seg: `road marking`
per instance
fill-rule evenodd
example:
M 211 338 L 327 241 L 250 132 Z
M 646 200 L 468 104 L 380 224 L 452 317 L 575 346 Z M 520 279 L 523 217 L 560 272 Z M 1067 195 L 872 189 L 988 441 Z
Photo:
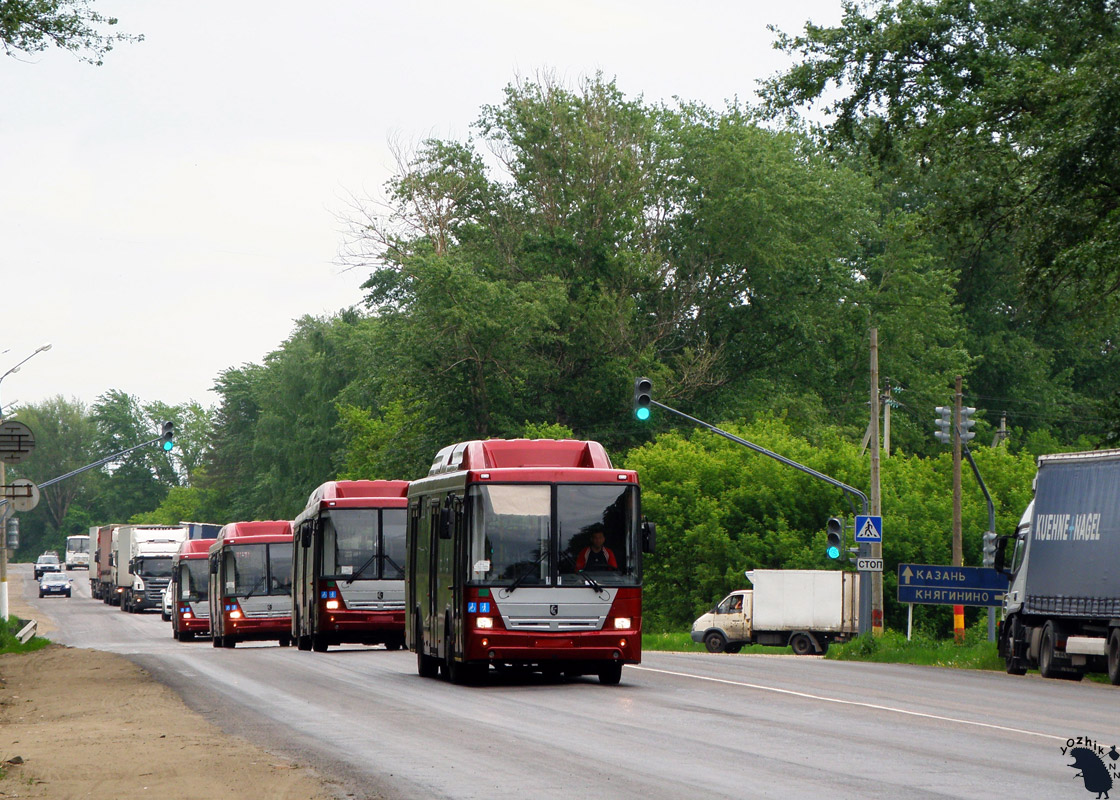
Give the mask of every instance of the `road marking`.
M 1044 738 L 1063 742 L 1070 738 L 1006 726 L 933 714 L 882 705 L 822 696 L 803 692 L 762 685 L 666 670 L 630 664 L 627 669 L 632 669 L 747 688 L 837 704 L 891 712 L 908 716 L 948 722 Z

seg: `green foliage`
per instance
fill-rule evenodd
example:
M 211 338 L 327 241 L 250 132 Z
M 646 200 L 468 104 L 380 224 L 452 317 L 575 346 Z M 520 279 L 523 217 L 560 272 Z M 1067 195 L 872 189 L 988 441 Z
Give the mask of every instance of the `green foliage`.
M 116 25 L 118 20 L 93 10 L 91 0 L 5 0 L 0 5 L 0 42 L 7 56 L 28 55 L 45 50 L 53 45 L 70 51 L 87 63 L 101 65 L 103 56 L 118 42 L 142 42 L 144 36 L 105 32 L 104 28 Z
M 565 426 L 557 424 L 533 423 L 526 421 L 522 434 L 523 438 L 530 439 L 568 439 L 575 438 L 573 431 L 569 428 Z

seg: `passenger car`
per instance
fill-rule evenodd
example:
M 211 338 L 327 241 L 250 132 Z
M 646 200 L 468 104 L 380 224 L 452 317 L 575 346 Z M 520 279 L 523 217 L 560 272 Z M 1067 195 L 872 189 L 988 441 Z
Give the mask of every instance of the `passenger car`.
M 45 553 L 37 558 L 34 570 L 34 575 L 37 581 L 44 573 L 51 572 L 61 572 L 62 570 L 60 562 L 57 555 L 53 553 Z
M 63 595 L 70 598 L 72 594 L 72 582 L 65 573 L 57 572 L 46 572 L 41 577 L 39 581 L 39 598 L 43 597 L 47 595 Z
M 162 607 L 161 614 L 163 621 L 170 621 L 172 609 L 172 590 L 175 585 L 173 581 L 162 591 Z

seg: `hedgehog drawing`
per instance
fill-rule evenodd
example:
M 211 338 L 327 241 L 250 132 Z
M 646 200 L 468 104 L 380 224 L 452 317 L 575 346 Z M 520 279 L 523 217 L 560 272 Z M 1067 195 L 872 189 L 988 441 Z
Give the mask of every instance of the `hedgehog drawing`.
M 1088 748 L 1082 747 L 1074 747 L 1068 752 L 1074 759 L 1074 763 L 1067 765 L 1079 769 L 1074 778 L 1082 778 L 1086 791 L 1095 792 L 1098 800 L 1109 799 L 1109 792 L 1113 787 L 1113 781 L 1108 769 L 1098 755 Z

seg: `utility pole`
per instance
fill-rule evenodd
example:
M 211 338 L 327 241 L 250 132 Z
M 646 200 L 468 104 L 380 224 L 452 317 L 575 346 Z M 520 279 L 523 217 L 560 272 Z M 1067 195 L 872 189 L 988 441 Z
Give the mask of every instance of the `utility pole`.
M 877 328 L 870 328 L 870 365 L 871 375 L 870 398 L 871 402 L 870 489 L 871 515 L 881 517 L 879 411 L 880 396 L 879 381 Z M 883 633 L 883 595 L 882 572 L 872 572 L 869 576 L 865 573 L 864 577 L 870 577 L 872 584 L 872 632 L 877 635 Z M 872 542 L 869 547 L 871 558 L 882 558 L 882 542 Z
M 961 469 L 962 461 L 961 438 L 962 376 L 958 375 L 956 379 L 953 412 L 953 428 L 952 439 L 953 455 L 952 459 L 953 477 L 952 544 L 952 566 L 963 566 L 962 525 L 962 480 Z M 958 642 L 964 639 L 964 609 L 962 605 L 954 605 L 954 634 Z
M 890 443 L 891 433 L 890 423 L 891 413 L 891 386 L 888 378 L 885 390 L 883 407 L 884 427 L 884 437 L 883 458 L 889 458 L 891 447 Z

